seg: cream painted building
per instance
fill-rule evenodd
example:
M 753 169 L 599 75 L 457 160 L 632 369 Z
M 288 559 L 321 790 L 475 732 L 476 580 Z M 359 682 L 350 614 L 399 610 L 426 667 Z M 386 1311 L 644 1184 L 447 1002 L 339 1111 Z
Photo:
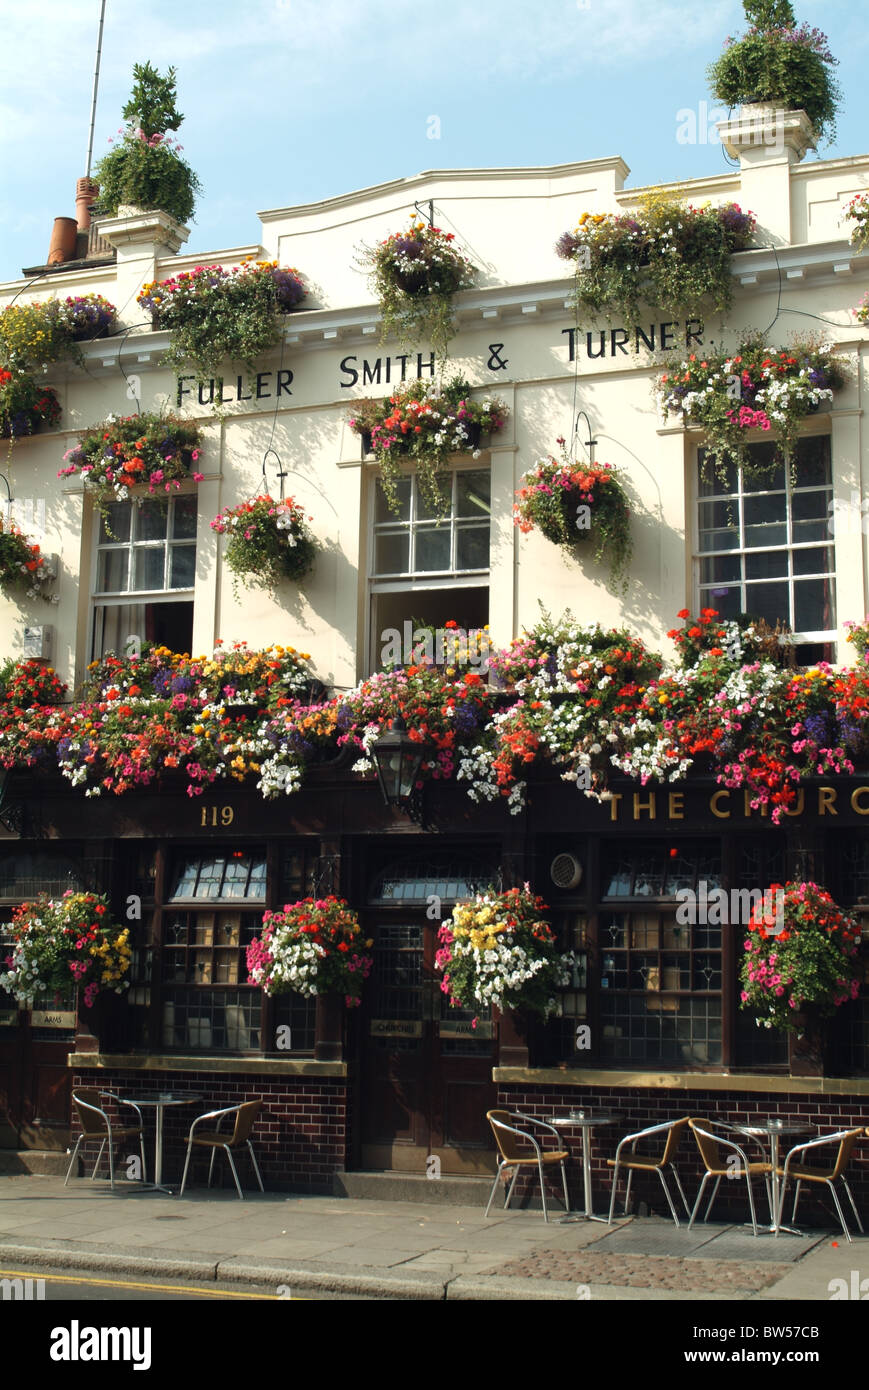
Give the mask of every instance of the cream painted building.
M 716 601 L 701 580 L 697 452 L 701 434 L 661 420 L 652 393 L 656 350 L 734 345 L 741 330 L 770 326 L 769 342 L 784 346 L 794 330 L 821 329 L 854 369 L 830 412 L 812 416 L 806 432 L 830 438 L 831 473 L 824 504 L 837 521 L 823 598 L 803 584 L 791 553 L 760 608 L 791 623 L 812 652 L 846 657 L 844 620 L 862 618 L 867 608 L 863 499 L 869 494 L 869 459 L 862 421 L 866 335 L 850 313 L 863 292 L 869 258 L 851 248 L 842 214 L 848 200 L 869 185 L 869 157 L 802 161 L 807 139 L 804 117 L 790 116 L 777 146 L 733 125 L 723 131 L 740 167 L 684 186 L 691 203 L 736 201 L 757 214 L 760 248 L 733 256 L 734 298 L 729 318 L 664 322 L 650 311 L 639 324 L 575 323 L 570 270 L 555 254 L 554 241 L 584 213 L 631 211 L 644 190 L 624 188 L 628 167 L 617 157 L 547 168 L 429 172 L 309 205 L 262 212 L 262 243 L 193 257 L 183 252 L 184 230 L 159 213 L 102 221 L 99 233 L 116 251 L 116 263 L 53 272 L 0 286 L 0 303 L 99 291 L 116 305 L 122 328 L 114 337 L 85 344 L 86 365 L 48 369 L 63 409 L 60 429 L 16 441 L 5 461 L 19 524 L 60 560 L 56 605 L 0 597 L 0 653 L 20 656 L 26 627 L 52 626 L 51 660 L 64 680 L 78 680 L 92 656 L 141 632 L 149 605 L 183 604 L 194 653 L 242 638 L 254 647 L 285 641 L 311 652 L 319 677 L 340 689 L 375 667 L 383 630 L 412 617 L 490 624 L 493 642 L 505 644 L 538 616 L 538 600 L 556 614 L 568 605 L 579 618 L 626 625 L 661 648 L 678 609 Z M 358 250 L 396 231 L 432 200 L 436 219 L 481 268 L 477 288 L 459 295 L 450 366 L 466 375 L 480 395 L 496 394 L 510 407 L 507 424 L 477 459 L 455 458 L 457 472 L 472 471 L 485 490 L 471 508 L 464 485 L 452 529 L 478 525 L 445 559 L 445 540 L 414 546 L 417 568 L 381 564 L 377 542 L 389 518 L 375 514 L 375 464 L 365 461 L 346 420 L 358 396 L 383 395 L 403 376 L 432 373 L 430 345 L 404 358 L 395 342 L 383 342 Z M 80 481 L 56 476 L 79 431 L 112 413 L 131 413 L 175 406 L 203 422 L 205 443 L 196 497 L 195 556 L 186 590 L 102 592 L 96 588 L 100 534 Z M 167 335 L 151 331 L 135 301 L 142 284 L 206 263 L 233 264 L 249 256 L 273 258 L 300 271 L 310 291 L 302 309 L 285 317 L 282 342 L 251 375 L 235 363 L 225 366 L 225 415 L 214 416 L 207 388 L 160 367 Z M 625 597 L 609 591 L 606 570 L 514 528 L 511 511 L 520 476 L 562 436 L 587 440 L 585 411 L 596 441 L 595 459 L 624 469 L 632 492 L 634 557 Z M 210 520 L 262 485 L 264 455 L 267 487 L 276 496 L 282 468 L 287 492 L 305 505 L 322 548 L 311 577 L 272 598 L 255 589 L 234 594 Z M 761 591 L 745 589 L 730 607 L 752 607 Z M 746 585 L 760 572 L 749 558 L 736 582 Z M 490 478 L 491 531 L 487 566 L 484 535 Z

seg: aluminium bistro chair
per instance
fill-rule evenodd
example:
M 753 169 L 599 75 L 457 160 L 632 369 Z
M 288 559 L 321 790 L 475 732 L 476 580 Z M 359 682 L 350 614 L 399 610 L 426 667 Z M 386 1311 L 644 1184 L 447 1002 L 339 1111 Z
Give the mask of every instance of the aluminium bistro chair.
M 865 1232 L 850 1188 L 844 1173 L 857 1140 L 863 1133 L 861 1128 L 841 1130 L 794 1146 L 787 1154 L 783 1167 L 776 1169 L 782 1179 L 778 1219 L 780 1224 L 784 1207 L 785 1190 L 789 1180 L 793 1178 L 796 1183 L 793 1210 L 791 1219 L 795 1221 L 802 1183 L 826 1183 L 830 1190 L 843 1231 L 851 1244 L 851 1237 L 835 1187 L 836 1180 L 840 1180 L 849 1199 L 860 1233 Z M 838 1143 L 838 1150 L 832 1168 L 820 1168 L 801 1161 L 804 1155 L 821 1147 Z
M 751 1176 L 762 1175 L 765 1181 L 771 1221 L 775 1220 L 769 1181 L 772 1166 L 766 1161 L 750 1161 L 741 1145 L 719 1133 L 712 1132 L 710 1126 L 715 1125 L 716 1129 L 735 1132 L 732 1127 L 721 1122 L 709 1121 L 698 1122 L 693 1119 L 688 1121 L 696 1140 L 705 1171 L 689 1223 L 692 1229 L 709 1178 L 714 1177 L 715 1181 L 704 1219 L 708 1221 L 723 1176 L 745 1175 L 747 1185 L 754 1237 L 758 1237 L 758 1232 Z M 727 1155 L 721 1153 L 723 1147 L 739 1157 L 740 1167 L 734 1170 L 732 1158 L 729 1164 Z
M 90 1179 L 95 1180 L 104 1149 L 108 1146 L 108 1157 L 111 1189 L 115 1191 L 114 1164 L 114 1150 L 120 1140 L 138 1138 L 142 1165 L 142 1182 L 146 1182 L 146 1167 L 143 1126 L 141 1111 L 135 1103 L 121 1100 L 112 1092 L 86 1087 L 74 1091 L 72 1097 L 82 1131 L 77 1140 L 72 1154 L 64 1185 L 67 1185 L 81 1147 L 92 1140 L 101 1139 L 100 1149 Z M 113 1123 L 108 1113 L 99 1103 L 104 1099 L 111 1099 L 119 1105 L 126 1105 L 135 1111 L 138 1123 L 125 1126 Z
M 492 1110 L 487 1113 L 499 1153 L 498 1167 L 484 1215 L 488 1216 L 498 1183 L 505 1171 L 511 1168 L 515 1169 L 504 1203 L 504 1210 L 508 1207 L 519 1173 L 524 1168 L 537 1167 L 540 1180 L 544 1220 L 549 1221 L 546 1205 L 544 1171 L 547 1167 L 560 1165 L 566 1212 L 570 1207 L 564 1163 L 570 1154 L 556 1128 L 544 1121 L 520 1113 L 503 1110 Z M 555 1135 L 560 1146 L 556 1150 L 544 1151 L 540 1143 L 526 1131 L 508 1122 L 517 1120 L 529 1125 L 535 1125 Z M 530 1155 L 519 1139 L 532 1147 L 534 1152 Z
M 263 1103 L 262 1097 L 247 1102 L 206 1113 L 193 1121 L 188 1135 L 187 1152 L 179 1197 L 183 1195 L 193 1148 L 197 1146 L 211 1149 L 208 1178 L 208 1187 L 211 1183 L 215 1156 L 218 1149 L 223 1149 L 227 1156 L 234 1179 L 239 1198 L 243 1200 L 244 1196 L 232 1154 L 233 1149 L 248 1148 L 261 1193 L 265 1190 L 250 1138 L 252 1129 Z M 227 1116 L 235 1116 L 234 1130 L 221 1132 L 221 1124 Z M 217 1120 L 213 1130 L 196 1131 L 198 1126 L 207 1120 Z
M 609 1210 L 608 1225 L 612 1225 L 620 1168 L 628 1171 L 624 1209 L 627 1215 L 629 1203 L 633 1172 L 657 1172 L 663 1186 L 670 1210 L 677 1228 L 680 1224 L 664 1171 L 668 1166 L 674 1178 L 687 1216 L 691 1215 L 681 1182 L 673 1161 L 689 1123 L 689 1118 L 685 1117 L 677 1120 L 659 1123 L 627 1136 L 619 1142 L 614 1159 L 607 1159 L 607 1165 L 613 1168 L 611 1200 Z M 656 1156 L 635 1153 L 638 1141 L 654 1135 L 666 1135 L 662 1151 Z M 622 1151 L 626 1145 L 630 1145 L 630 1153 L 622 1158 Z

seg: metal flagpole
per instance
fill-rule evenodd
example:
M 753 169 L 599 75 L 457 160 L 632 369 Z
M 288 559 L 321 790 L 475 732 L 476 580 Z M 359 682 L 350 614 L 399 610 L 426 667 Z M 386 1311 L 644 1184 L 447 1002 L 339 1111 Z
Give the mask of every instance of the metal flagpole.
M 101 52 L 106 0 L 101 0 L 101 7 L 95 68 L 94 74 L 86 165 L 85 178 L 89 179 L 91 170 L 94 130 L 99 79 Z

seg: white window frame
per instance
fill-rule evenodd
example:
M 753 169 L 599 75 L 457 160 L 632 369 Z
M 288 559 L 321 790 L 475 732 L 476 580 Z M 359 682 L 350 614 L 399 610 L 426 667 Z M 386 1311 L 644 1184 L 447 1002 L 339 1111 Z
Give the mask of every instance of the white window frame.
M 785 513 L 782 521 L 787 527 L 788 536 L 792 535 L 792 500 L 794 493 L 828 492 L 830 505 L 827 515 L 830 519 L 828 536 L 823 539 L 802 542 L 789 540 L 781 545 L 747 546 L 743 544 L 727 550 L 700 551 L 700 510 L 703 503 L 730 501 L 737 505 L 739 513 L 740 542 L 744 541 L 744 515 L 740 503 L 745 496 L 760 497 L 781 494 L 781 488 L 758 488 L 745 492 L 742 468 L 738 467 L 739 492 L 735 493 L 717 492 L 701 495 L 699 485 L 699 453 L 702 443 L 694 454 L 693 470 L 695 503 L 693 514 L 693 588 L 698 608 L 717 607 L 713 596 L 708 591 L 710 586 L 701 584 L 702 560 L 734 557 L 740 559 L 740 578 L 729 582 L 729 588 L 739 584 L 741 595 L 740 611 L 752 611 L 750 596 L 755 582 L 787 583 L 789 614 L 781 617 L 791 625 L 795 609 L 794 584 L 803 580 L 828 579 L 831 585 L 834 611 L 838 617 L 835 539 L 833 522 L 834 478 L 831 435 L 817 434 L 805 438 L 827 438 L 830 455 L 830 481 L 827 485 L 810 484 L 793 489 L 790 468 L 785 464 Z M 757 581 L 745 580 L 745 557 L 764 553 L 785 553 L 788 557 L 787 574 Z M 832 568 L 822 573 L 794 575 L 793 556 L 798 551 L 816 549 L 822 546 L 832 551 Z M 815 644 L 836 645 L 839 631 L 835 627 L 824 630 L 794 630 L 788 641 L 794 645 Z

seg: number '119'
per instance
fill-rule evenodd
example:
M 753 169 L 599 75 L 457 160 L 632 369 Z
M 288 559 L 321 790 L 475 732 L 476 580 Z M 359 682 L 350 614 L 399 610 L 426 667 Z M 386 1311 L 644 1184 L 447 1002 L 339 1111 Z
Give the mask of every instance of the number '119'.
M 234 809 L 230 806 L 202 806 L 200 826 L 205 827 L 229 826 L 234 820 Z

